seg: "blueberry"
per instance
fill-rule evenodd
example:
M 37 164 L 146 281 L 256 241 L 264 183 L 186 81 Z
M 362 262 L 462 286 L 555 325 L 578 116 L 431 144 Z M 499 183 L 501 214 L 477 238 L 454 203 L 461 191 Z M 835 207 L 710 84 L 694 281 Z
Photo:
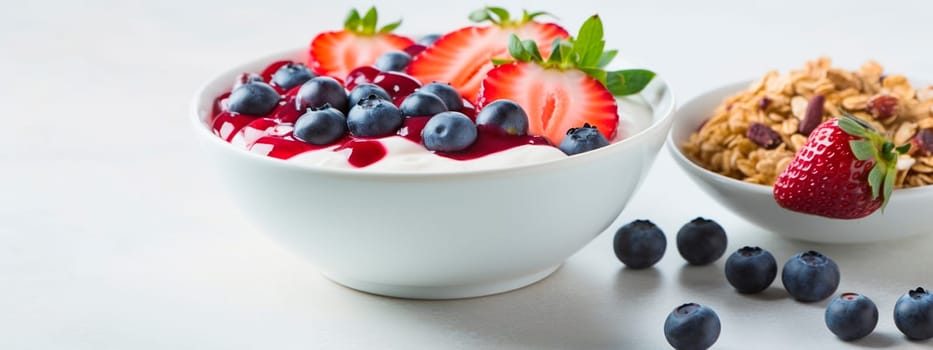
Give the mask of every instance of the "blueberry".
M 619 228 L 614 237 L 613 246 L 616 257 L 624 264 L 630 268 L 639 269 L 646 268 L 652 266 L 662 259 L 666 249 L 667 243 L 665 235 L 653 222 L 646 220 L 636 220 Z
M 916 340 L 924 340 L 933 338 L 933 294 L 921 287 L 916 288 L 918 289 L 912 290 L 900 297 L 896 303 L 894 310 L 894 318 L 896 327 L 909 338 Z
M 400 106 L 401 111 L 403 116 L 432 116 L 439 113 L 447 111 L 447 108 L 443 101 L 437 96 L 428 92 L 415 91 L 406 97 Z
M 606 146 L 609 144 L 608 140 L 599 132 L 597 128 L 586 123 L 583 127 L 577 128 L 570 128 L 558 148 L 566 154 L 571 155 L 578 154 Z
M 324 145 L 332 143 L 343 137 L 347 132 L 347 122 L 343 114 L 337 109 L 326 106 L 324 108 L 313 110 L 309 110 L 304 114 L 298 118 L 294 125 L 293 136 L 297 139 L 313 145 Z
M 776 277 L 777 271 L 777 266 L 775 258 L 767 251 L 758 247 L 752 247 L 746 246 L 733 253 L 727 260 L 725 266 L 725 275 L 729 283 L 740 293 L 757 293 L 762 291 L 769 287 Z
M 424 36 L 417 41 L 417 45 L 418 44 L 425 46 L 430 46 L 440 38 L 442 36 L 439 34 L 430 34 Z
M 377 97 L 387 101 L 392 101 L 391 96 L 381 87 L 377 85 L 368 83 L 364 83 L 356 86 L 350 92 L 348 96 L 348 102 L 351 109 L 358 104 L 362 100 L 374 95 Z
M 304 64 L 298 63 L 289 63 L 280 67 L 271 77 L 271 82 L 285 90 L 287 90 L 300 85 L 315 77 L 315 76 Z
M 256 82 L 265 82 L 262 76 L 258 74 L 254 73 L 242 73 L 237 77 L 233 86 L 233 90 L 245 84 Z
M 836 263 L 825 255 L 814 251 L 807 251 L 792 256 L 784 265 L 782 273 L 782 282 L 785 288 L 792 297 L 801 302 L 813 302 L 825 299 L 835 293 L 840 281 L 840 272 Z
M 677 247 L 680 254 L 689 264 L 696 265 L 704 265 L 712 263 L 721 257 L 724 253 L 727 247 L 727 237 L 725 231 L 719 224 L 714 221 L 699 217 L 681 227 L 677 235 Z
M 473 144 L 477 137 L 477 130 L 472 120 L 465 115 L 458 112 L 443 112 L 435 115 L 430 119 L 422 130 L 422 141 L 426 148 L 433 151 L 454 152 L 463 150 Z
M 403 123 L 403 118 L 398 108 L 390 102 L 382 99 L 375 95 L 371 95 L 362 100 L 356 105 L 352 107 L 347 117 L 347 123 L 350 133 L 356 136 L 363 137 L 380 137 L 392 135 L 400 128 Z
M 870 334 L 876 326 L 878 321 L 878 310 L 873 301 L 862 295 L 855 293 L 845 293 L 833 299 L 827 306 L 824 317 L 826 324 L 830 331 L 842 340 L 849 341 L 862 338 Z
M 528 116 L 522 107 L 513 101 L 501 99 L 503 100 L 497 100 L 485 106 L 476 116 L 476 123 L 479 125 L 493 125 L 511 135 L 526 135 L 528 132 Z
M 448 84 L 434 82 L 421 87 L 418 91 L 430 93 L 436 95 L 442 100 L 449 111 L 459 111 L 463 109 L 463 101 L 461 96 L 458 91 Z
M 348 99 L 346 91 L 342 85 L 336 80 L 330 77 L 323 76 L 314 78 L 306 82 L 300 87 L 296 97 L 296 105 L 299 110 L 322 108 L 326 103 L 344 113 L 348 112 Z
M 394 50 L 393 51 L 389 51 L 379 56 L 374 65 L 378 69 L 384 71 L 388 71 L 403 72 L 407 67 L 411 60 L 411 56 L 407 52 Z
M 721 325 L 719 317 L 714 310 L 708 307 L 694 303 L 688 303 L 675 308 L 668 316 L 664 325 L 664 334 L 669 344 L 676 349 L 680 350 L 685 349 L 698 350 L 710 348 L 717 341 L 721 331 Z
M 249 116 L 262 116 L 266 115 L 276 108 L 281 97 L 275 89 L 266 83 L 253 81 L 240 86 L 233 90 L 228 98 L 228 112 L 241 114 Z

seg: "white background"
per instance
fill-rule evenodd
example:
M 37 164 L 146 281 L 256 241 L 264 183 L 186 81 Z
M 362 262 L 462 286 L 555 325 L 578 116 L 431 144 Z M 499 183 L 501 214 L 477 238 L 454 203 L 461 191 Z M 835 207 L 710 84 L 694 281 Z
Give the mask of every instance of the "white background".
M 662 151 L 647 181 L 610 231 L 635 218 L 653 219 L 667 232 L 670 243 L 680 225 L 700 215 L 719 220 L 730 234 L 730 252 L 748 243 L 770 249 L 781 262 L 797 251 L 816 248 L 834 258 L 842 268 L 841 290 L 865 293 L 878 304 L 881 317 L 875 334 L 850 345 L 836 340 L 822 324 L 824 302 L 804 305 L 790 300 L 778 282 L 760 297 L 734 294 L 721 273 L 724 259 L 709 267 L 686 267 L 673 245 L 657 268 L 641 271 L 624 270 L 611 253 L 611 232 L 602 234 L 549 279 L 519 291 L 486 298 L 439 302 L 394 300 L 355 292 L 327 282 L 313 266 L 277 245 L 240 217 L 197 147 L 187 119 L 188 102 L 199 84 L 228 66 L 274 51 L 306 44 L 316 31 L 339 27 L 349 7 L 371 5 L 361 1 L 152 1 L 143 3 L 99 0 L 95 1 L 23 1 L 4 3 L 0 15 L 0 238 L 0 349 L 420 349 L 469 348 L 664 349 L 663 320 L 674 305 L 693 300 L 717 309 L 724 325 L 718 349 L 777 348 L 931 348 L 933 342 L 909 342 L 893 327 L 892 306 L 899 295 L 918 285 L 933 287 L 933 236 L 872 245 L 826 246 L 782 240 L 731 214 L 698 190 Z M 820 55 L 831 55 L 839 65 L 855 68 L 866 59 L 876 59 L 891 71 L 930 78 L 933 67 L 930 1 L 616 1 L 515 1 L 506 7 L 549 10 L 573 31 L 589 14 L 600 13 L 606 24 L 608 47 L 620 48 L 622 57 L 649 65 L 671 83 L 680 101 L 725 82 L 757 76 L 769 69 L 789 69 Z M 444 31 L 466 24 L 466 13 L 484 3 L 432 1 L 382 1 L 377 4 L 384 19 L 406 18 L 400 30 L 409 33 Z

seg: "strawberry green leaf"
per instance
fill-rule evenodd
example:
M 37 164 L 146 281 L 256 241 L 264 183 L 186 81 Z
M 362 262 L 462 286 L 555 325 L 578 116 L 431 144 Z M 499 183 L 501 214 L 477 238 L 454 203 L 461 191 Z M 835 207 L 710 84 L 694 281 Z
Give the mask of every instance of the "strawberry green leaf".
M 514 34 L 512 34 L 509 39 L 508 46 L 509 54 L 517 60 L 523 62 L 527 62 L 531 60 L 531 55 L 526 51 L 524 46 L 519 38 Z
M 866 138 L 872 138 L 876 133 L 870 125 L 840 108 L 842 115 L 839 119 L 838 126 L 849 135 Z
M 516 60 L 512 59 L 496 58 L 492 58 L 491 60 L 493 64 L 497 66 L 500 65 L 516 62 L 514 61 Z
M 526 23 L 533 20 L 537 17 L 542 16 L 549 16 L 553 18 L 557 19 L 557 17 L 550 13 L 544 11 L 532 12 L 530 13 L 526 11 L 528 10 L 523 10 L 523 14 L 522 18 L 521 23 Z
M 608 73 L 604 70 L 600 68 L 577 68 L 589 76 L 597 80 L 605 86 L 607 85 L 607 77 Z
M 850 147 L 857 160 L 874 160 L 876 156 L 876 152 L 875 147 L 870 141 L 866 140 L 854 140 L 850 142 Z
M 362 32 L 365 34 L 371 34 L 375 33 L 375 29 L 378 21 L 378 15 L 375 7 L 371 7 L 363 17 L 362 20 Z
M 469 20 L 473 22 L 479 23 L 484 22 L 488 20 L 494 23 L 498 23 L 490 17 L 490 13 L 485 9 L 487 8 L 483 8 L 474 11 L 469 14 Z
M 403 20 L 400 20 L 395 22 L 391 23 L 388 24 L 379 29 L 378 33 L 383 33 L 381 34 L 390 33 L 396 29 L 401 25 L 402 21 Z
M 603 52 L 597 64 L 597 67 L 602 68 L 606 67 L 616 56 L 618 54 L 618 50 L 609 50 L 604 52 Z
M 361 23 L 361 18 L 359 13 L 356 9 L 352 9 L 348 15 L 344 22 L 344 28 L 350 31 L 354 32 L 358 31 Z
M 884 178 L 886 172 L 884 166 L 880 164 L 875 164 L 869 173 L 868 178 L 868 182 L 870 187 L 872 191 L 872 199 L 878 198 L 881 188 L 883 184 Z
M 555 38 L 552 43 L 551 49 L 551 53 L 546 63 L 560 63 L 562 60 L 562 56 L 561 47 L 563 40 L 560 38 Z
M 911 146 L 911 144 L 909 143 L 907 143 L 900 146 L 895 149 L 898 153 L 899 154 L 905 154 L 910 150 Z
M 606 86 L 614 96 L 623 96 L 635 94 L 643 90 L 648 85 L 655 75 L 653 72 L 642 69 L 631 69 L 627 70 L 623 70 L 608 72 L 606 82 Z
M 882 204 L 881 208 L 884 209 L 890 199 L 891 195 L 893 191 L 895 180 L 896 180 L 897 170 L 893 163 L 888 168 L 885 175 L 883 193 Z
M 529 54 L 531 59 L 536 62 L 542 62 L 543 60 L 538 47 L 534 40 L 526 40 L 521 43 L 527 53 Z
M 486 7 L 486 10 L 491 13 L 498 17 L 498 22 L 501 23 L 505 23 L 509 21 L 510 20 L 510 16 L 509 12 L 505 9 L 500 7 Z
M 883 145 L 882 146 L 882 154 L 887 160 L 891 160 L 892 157 L 896 157 L 896 154 L 893 153 L 894 148 L 895 148 L 894 144 L 890 141 L 884 141 Z
M 592 67 L 596 66 L 602 56 L 605 43 L 603 36 L 604 35 L 602 23 L 598 15 L 593 15 L 587 20 L 583 24 L 573 42 L 574 52 L 577 58 L 577 67 Z

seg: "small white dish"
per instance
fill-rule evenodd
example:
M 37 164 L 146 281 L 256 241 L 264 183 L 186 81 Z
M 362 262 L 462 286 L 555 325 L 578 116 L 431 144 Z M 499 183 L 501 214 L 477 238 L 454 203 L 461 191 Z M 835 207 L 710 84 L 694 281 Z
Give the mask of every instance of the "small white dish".
M 245 213 L 271 236 L 314 263 L 328 278 L 352 288 L 376 294 L 409 298 L 442 299 L 482 296 L 516 289 L 543 279 L 556 270 L 561 263 L 592 240 L 616 219 L 645 177 L 673 122 L 674 98 L 665 82 L 658 77 L 638 96 L 654 109 L 644 130 L 601 149 L 545 163 L 500 169 L 445 173 L 395 173 L 326 168 L 285 161 L 251 153 L 227 143 L 211 133 L 208 122 L 214 98 L 228 89 L 239 73 L 260 71 L 265 65 L 284 58 L 305 62 L 307 49 L 303 47 L 257 59 L 228 70 L 211 79 L 195 94 L 190 119 L 198 137 L 209 151 L 209 160 L 220 168 L 218 174 Z
M 691 133 L 698 129 L 702 122 L 711 117 L 716 107 L 726 98 L 745 89 L 753 81 L 749 80 L 729 84 L 708 91 L 688 101 L 679 108 L 667 144 L 671 154 L 679 166 L 686 171 L 690 178 L 714 199 L 743 218 L 776 234 L 791 239 L 824 243 L 863 243 L 889 240 L 933 232 L 933 216 L 929 213 L 933 205 L 933 186 L 895 190 L 884 213 L 878 212 L 864 218 L 853 220 L 832 219 L 790 211 L 779 206 L 773 199 L 772 187 L 748 183 L 710 171 L 694 163 L 683 154 L 680 146 L 687 141 Z

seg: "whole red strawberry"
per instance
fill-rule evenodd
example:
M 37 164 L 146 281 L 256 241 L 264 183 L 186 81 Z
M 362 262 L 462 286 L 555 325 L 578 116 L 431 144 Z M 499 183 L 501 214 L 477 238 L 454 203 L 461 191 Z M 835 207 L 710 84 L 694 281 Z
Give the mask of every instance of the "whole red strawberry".
M 804 147 L 799 150 L 789 165 L 778 177 L 773 189 L 774 198 L 779 205 L 790 210 L 837 219 L 854 219 L 867 216 L 885 206 L 890 197 L 896 176 L 896 165 L 898 154 L 906 152 L 909 144 L 895 148 L 894 144 L 876 132 L 868 125 L 851 116 L 846 115 L 823 123 L 811 132 Z

